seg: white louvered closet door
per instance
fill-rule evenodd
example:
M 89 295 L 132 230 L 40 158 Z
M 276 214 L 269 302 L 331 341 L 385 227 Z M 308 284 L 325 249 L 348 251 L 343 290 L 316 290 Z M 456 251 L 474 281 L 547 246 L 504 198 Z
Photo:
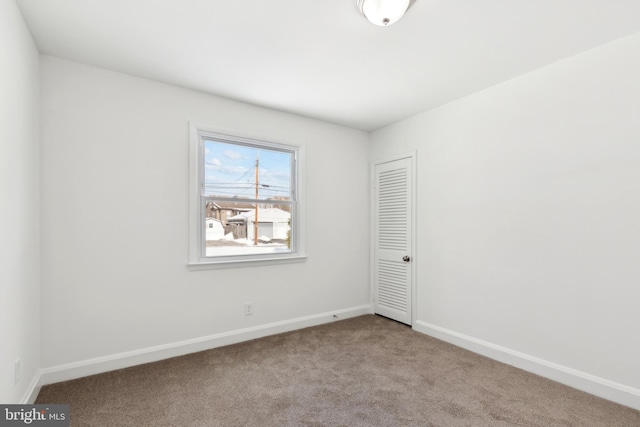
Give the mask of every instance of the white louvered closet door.
M 410 325 L 412 321 L 411 311 L 412 281 L 411 254 L 412 218 L 411 157 L 374 165 L 374 312 L 379 314 Z

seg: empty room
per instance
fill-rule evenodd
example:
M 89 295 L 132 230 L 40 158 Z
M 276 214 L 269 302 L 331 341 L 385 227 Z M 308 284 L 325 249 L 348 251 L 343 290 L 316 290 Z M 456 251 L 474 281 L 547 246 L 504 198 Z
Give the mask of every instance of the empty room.
M 0 0 L 0 425 L 197 426 L 640 426 L 640 3 L 636 0 L 323 0 Z

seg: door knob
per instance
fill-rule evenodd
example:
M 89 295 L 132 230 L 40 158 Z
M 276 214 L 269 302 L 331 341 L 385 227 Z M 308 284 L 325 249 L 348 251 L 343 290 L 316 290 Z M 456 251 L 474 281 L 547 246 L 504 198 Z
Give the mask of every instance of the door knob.
M 403 261 L 408 263 L 409 261 L 410 263 L 411 258 L 407 255 L 405 255 L 402 259 Z

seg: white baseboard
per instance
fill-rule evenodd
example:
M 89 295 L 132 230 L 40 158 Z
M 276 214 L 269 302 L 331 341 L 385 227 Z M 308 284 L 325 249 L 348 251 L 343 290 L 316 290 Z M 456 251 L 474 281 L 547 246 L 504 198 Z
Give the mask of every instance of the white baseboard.
M 640 410 L 640 390 L 557 364 L 522 353 L 431 324 L 418 320 L 413 326 L 414 330 L 501 362 L 505 363 L 588 393 L 635 409 Z
M 364 305 L 345 309 L 277 322 L 178 342 L 76 362 L 41 369 L 35 379 L 38 390 L 40 386 L 74 379 L 161 360 L 263 337 L 336 321 L 371 313 L 371 305 Z M 29 396 L 33 395 L 33 401 L 36 397 L 35 386 Z
M 41 373 L 41 369 L 38 369 L 21 400 L 20 399 L 19 404 L 33 404 L 35 401 L 39 393 L 41 387 L 40 384 Z

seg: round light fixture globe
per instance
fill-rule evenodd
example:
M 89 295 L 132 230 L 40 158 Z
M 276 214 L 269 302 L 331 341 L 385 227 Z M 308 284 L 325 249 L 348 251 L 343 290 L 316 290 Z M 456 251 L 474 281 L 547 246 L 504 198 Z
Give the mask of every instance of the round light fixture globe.
M 398 21 L 405 13 L 410 5 L 411 0 L 356 0 L 358 8 L 363 15 L 372 23 L 379 26 L 388 26 Z

